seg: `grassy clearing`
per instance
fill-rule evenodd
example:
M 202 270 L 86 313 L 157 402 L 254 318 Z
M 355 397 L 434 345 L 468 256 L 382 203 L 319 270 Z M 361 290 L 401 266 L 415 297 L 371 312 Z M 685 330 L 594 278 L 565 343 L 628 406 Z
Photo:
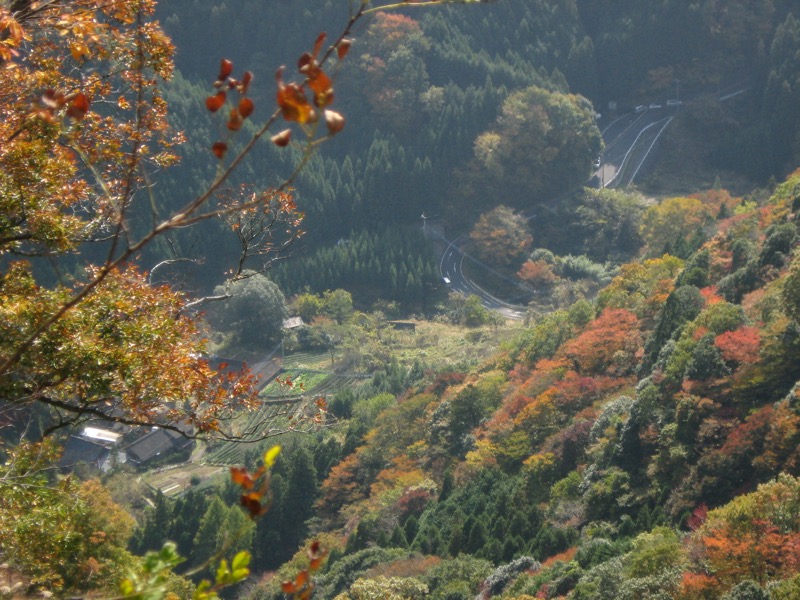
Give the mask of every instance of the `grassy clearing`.
M 416 332 L 394 331 L 384 337 L 383 344 L 386 350 L 397 359 L 400 364 L 411 365 L 418 358 L 426 369 L 439 370 L 455 365 L 461 368 L 468 368 L 481 362 L 497 351 L 501 343 L 511 338 L 521 331 L 524 326 L 519 322 L 510 320 L 496 328 L 488 326 L 470 329 L 446 323 L 426 321 L 415 321 Z
M 301 369 L 324 370 L 330 368 L 330 354 L 326 351 L 318 352 L 300 352 L 285 356 L 283 364 L 285 369 Z
M 154 490 L 160 490 L 166 497 L 176 497 L 194 485 L 211 478 L 225 470 L 223 467 L 199 464 L 186 463 L 181 465 L 166 468 L 148 472 L 142 478 L 144 483 Z

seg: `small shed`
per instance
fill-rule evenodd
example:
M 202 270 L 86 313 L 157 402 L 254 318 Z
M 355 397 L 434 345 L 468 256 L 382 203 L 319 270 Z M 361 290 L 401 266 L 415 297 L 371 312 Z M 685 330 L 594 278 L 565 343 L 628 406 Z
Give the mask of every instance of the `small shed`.
M 415 322 L 397 321 L 388 321 L 389 326 L 396 330 L 415 332 L 416 326 Z
M 302 318 L 298 316 L 295 317 L 291 317 L 283 320 L 282 325 L 284 330 L 291 330 L 306 326 Z

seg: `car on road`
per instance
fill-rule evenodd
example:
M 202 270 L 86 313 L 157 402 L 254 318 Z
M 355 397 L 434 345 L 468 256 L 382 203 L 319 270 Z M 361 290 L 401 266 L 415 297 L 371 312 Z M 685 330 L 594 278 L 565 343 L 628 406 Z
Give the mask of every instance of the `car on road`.
M 451 280 L 447 277 L 443 277 L 443 282 L 447 285 L 449 285 L 451 282 Z
M 595 169 L 599 169 L 601 165 L 602 161 L 602 159 L 601 157 L 597 157 L 593 162 L 593 168 Z
M 658 109 L 662 108 L 662 105 L 657 103 L 653 103 L 648 107 L 651 109 Z
M 647 108 L 647 106 L 643 105 L 639 105 L 634 108 L 635 113 L 640 113 L 646 110 Z

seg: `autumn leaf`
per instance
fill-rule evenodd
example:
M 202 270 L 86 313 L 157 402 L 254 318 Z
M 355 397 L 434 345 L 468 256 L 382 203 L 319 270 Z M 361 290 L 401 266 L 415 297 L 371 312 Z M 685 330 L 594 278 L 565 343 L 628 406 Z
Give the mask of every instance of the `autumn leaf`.
M 327 127 L 331 135 L 334 135 L 338 133 L 344 128 L 345 120 L 343 116 L 335 111 L 325 110 L 324 113 Z
M 288 145 L 291 139 L 291 129 L 286 129 L 271 137 L 271 141 L 277 146 L 284 147 Z
M 239 90 L 242 94 L 246 94 L 249 88 L 249 86 L 253 78 L 253 74 L 249 71 L 245 71 L 242 77 L 242 79 L 239 85 Z
M 228 148 L 227 144 L 217 141 L 212 146 L 212 151 L 217 158 L 220 159 L 224 158 Z
M 312 54 L 315 59 L 319 54 L 323 43 L 326 38 L 326 33 L 320 33 L 315 41 Z
M 254 109 L 254 102 L 249 98 L 242 98 L 239 103 L 238 108 L 239 113 L 242 118 L 247 118 L 253 113 Z
M 239 112 L 237 108 L 232 108 L 230 114 L 229 119 L 227 123 L 227 128 L 232 131 L 239 131 L 243 123 L 243 119 Z
M 301 57 L 298 63 L 298 70 L 307 77 L 308 85 L 314 93 L 314 102 L 317 107 L 323 108 L 333 102 L 333 94 L 332 83 L 330 79 L 319 66 L 315 57 L 308 53 L 304 53 Z
M 240 486 L 246 490 L 252 489 L 254 485 L 254 481 L 249 472 L 244 467 L 231 467 L 230 471 L 231 473 L 231 479 L 233 483 Z
M 252 492 L 250 493 L 241 495 L 240 500 L 241 505 L 246 509 L 250 517 L 254 519 L 261 516 L 267 512 L 267 507 L 261 504 L 262 495 L 257 492 Z
M 223 91 L 219 91 L 216 95 L 207 97 L 205 103 L 207 110 L 213 113 L 219 110 L 224 105 L 226 98 L 226 93 Z
M 313 107 L 308 101 L 302 89 L 302 87 L 294 83 L 287 84 L 282 81 L 282 67 L 276 74 L 276 80 L 278 84 L 277 103 L 281 110 L 283 118 L 288 121 L 297 122 L 301 124 L 310 123 L 316 121 L 317 115 Z
M 348 53 L 352 45 L 352 40 L 345 38 L 340 41 L 337 46 L 337 56 L 339 60 L 343 60 Z
M 72 100 L 67 110 L 67 116 L 76 120 L 80 120 L 84 118 L 89 109 L 89 99 L 80 91 Z
M 231 60 L 226 59 L 221 60 L 220 69 L 218 77 L 218 81 L 223 81 L 229 77 L 233 70 L 233 64 Z
M 87 45 L 83 43 L 77 42 L 70 45 L 70 52 L 73 58 L 77 62 L 81 62 L 84 57 L 88 58 L 90 55 L 90 51 Z
M 281 583 L 281 589 L 284 593 L 288 594 L 292 594 L 296 592 L 296 588 L 293 582 L 291 581 L 285 581 Z

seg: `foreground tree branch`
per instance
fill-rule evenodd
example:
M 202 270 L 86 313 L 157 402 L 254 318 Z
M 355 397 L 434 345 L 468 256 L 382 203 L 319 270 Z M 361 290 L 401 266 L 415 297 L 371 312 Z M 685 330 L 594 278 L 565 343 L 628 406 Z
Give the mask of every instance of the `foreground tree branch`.
M 135 265 L 145 249 L 161 236 L 212 219 L 224 219 L 237 237 L 242 252 L 229 274 L 230 282 L 265 269 L 287 252 L 301 232 L 301 217 L 291 195 L 291 185 L 319 145 L 343 129 L 345 118 L 332 109 L 334 72 L 348 54 L 353 26 L 369 12 L 413 4 L 381 5 L 366 1 L 356 3 L 344 27 L 327 47 L 322 33 L 297 62 L 297 81 L 290 81 L 281 67 L 276 74 L 276 107 L 234 153 L 234 143 L 255 107 L 248 94 L 252 73 L 235 74 L 233 65 L 224 59 L 205 105 L 215 118 L 222 118 L 227 133 L 221 140 L 209 140 L 209 165 L 217 174 L 205 190 L 138 235 L 128 222 L 132 215 L 149 212 L 151 175 L 176 163 L 173 151 L 183 136 L 169 128 L 162 84 L 172 76 L 172 44 L 154 19 L 155 0 L 53 0 L 46 2 L 1 2 L 0 7 L 0 257 L 0 394 L 6 404 L 70 408 L 89 415 L 104 398 L 115 398 L 122 417 L 138 424 L 189 423 L 203 434 L 221 434 L 226 415 L 258 405 L 253 374 L 215 372 L 203 358 L 206 345 L 198 327 L 196 308 L 227 296 L 194 298 L 159 284 Z M 234 194 L 227 189 L 232 175 L 267 135 L 279 148 L 293 142 L 302 148 L 301 158 L 282 182 L 269 189 L 243 188 Z M 29 259 L 38 256 L 65 263 L 77 275 L 61 284 L 44 286 Z M 82 254 L 87 243 L 101 245 L 105 259 L 90 261 Z M 92 416 L 110 420 L 102 409 Z M 277 132 L 281 120 L 290 126 Z

